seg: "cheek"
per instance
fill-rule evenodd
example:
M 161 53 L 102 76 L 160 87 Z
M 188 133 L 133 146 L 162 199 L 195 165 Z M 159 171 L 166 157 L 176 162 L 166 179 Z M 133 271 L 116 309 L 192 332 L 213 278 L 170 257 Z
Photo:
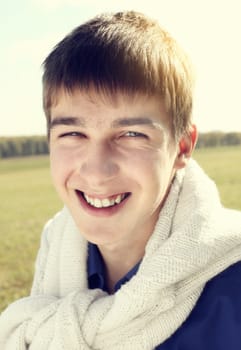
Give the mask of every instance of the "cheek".
M 126 156 L 124 161 L 126 170 L 128 173 L 146 183 L 147 186 L 152 187 L 156 187 L 160 185 L 166 186 L 170 181 L 170 180 L 173 175 L 173 168 L 174 160 L 172 156 L 167 151 L 160 149 L 158 150 L 148 149 L 146 150 L 141 150 L 141 152 L 137 151 L 129 153 L 128 156 Z
M 138 153 L 138 152 L 132 154 L 131 157 L 128 157 L 128 163 L 133 169 L 137 168 L 141 169 L 145 173 L 154 173 L 158 175 L 161 174 L 169 173 L 173 167 L 174 165 L 174 159 L 176 158 L 167 151 L 161 150 L 146 150 L 148 151 Z
M 50 168 L 51 174 L 55 187 L 58 187 L 65 182 L 68 175 L 71 170 L 71 157 L 67 156 L 68 155 L 63 152 L 58 151 L 60 150 L 50 150 Z
M 175 170 L 174 166 L 175 162 L 175 157 L 165 152 L 159 152 L 161 153 L 157 154 L 149 159 L 149 161 L 146 161 L 145 169 L 145 173 L 149 180 L 149 182 L 152 188 L 154 187 L 158 191 L 162 192 L 167 190 L 175 174 Z
M 152 198 L 154 205 L 159 204 L 168 189 L 172 179 L 174 175 L 174 171 L 173 167 L 174 161 L 169 154 L 163 151 L 158 151 L 154 152 L 143 152 L 138 155 L 137 153 L 135 157 L 130 157 L 127 163 L 127 167 L 129 171 L 129 175 L 137 180 L 137 181 L 142 188 L 145 189 L 145 196 L 148 192 L 148 196 Z
M 126 164 L 131 168 L 133 168 L 133 172 L 136 168 L 144 168 L 149 167 L 154 168 L 155 164 L 159 163 L 160 158 L 161 158 L 158 151 L 151 149 L 138 149 L 134 150 L 129 150 L 128 152 L 124 153 L 120 159 L 122 161 Z

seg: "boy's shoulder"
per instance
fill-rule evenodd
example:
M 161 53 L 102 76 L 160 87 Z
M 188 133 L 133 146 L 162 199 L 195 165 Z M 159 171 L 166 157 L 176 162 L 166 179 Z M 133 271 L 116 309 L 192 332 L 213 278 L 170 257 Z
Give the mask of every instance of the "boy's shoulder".
M 187 319 L 174 335 L 156 349 L 163 350 L 170 350 L 179 348 L 202 350 L 225 350 L 229 348 L 233 350 L 241 349 L 241 261 L 234 264 L 210 280 L 206 285 L 196 305 Z
M 233 293 L 237 293 L 241 296 L 241 261 L 238 261 L 238 262 L 230 266 L 219 274 L 210 280 L 206 285 L 204 292 L 208 294 L 215 294 L 216 296 L 216 290 L 218 290 L 220 294 L 221 293 L 228 294 L 232 295 Z
M 202 313 L 206 315 L 206 319 L 211 321 L 212 317 L 216 325 L 220 324 L 224 321 L 227 326 L 227 330 L 232 324 L 234 325 L 239 319 L 240 335 L 239 333 L 241 343 L 241 272 L 241 260 L 226 269 L 216 276 L 211 279 L 206 285 L 200 297 L 196 307 L 193 311 L 193 317 L 200 315 L 200 317 Z M 212 328 L 215 326 L 213 324 Z

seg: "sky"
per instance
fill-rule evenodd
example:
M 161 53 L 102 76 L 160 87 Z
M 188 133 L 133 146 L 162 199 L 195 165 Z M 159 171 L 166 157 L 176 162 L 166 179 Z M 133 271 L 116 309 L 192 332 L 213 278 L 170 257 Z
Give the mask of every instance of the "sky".
M 241 41 L 240 0 L 148 0 L 144 1 L 138 0 L 72 0 L 9 0 L 2 3 L 0 17 L 1 29 L 0 34 L 1 46 L 0 65 L 1 73 L 0 94 L 1 98 L 0 131 L 0 136 L 33 135 L 44 135 L 46 131 L 45 118 L 42 110 L 41 81 L 42 72 L 41 65 L 43 61 L 55 45 L 59 41 L 75 27 L 101 12 L 110 12 L 124 10 L 138 10 L 158 20 L 160 24 L 176 38 L 191 58 L 196 72 L 196 85 L 194 103 L 194 120 L 200 132 L 215 131 L 241 131 L 241 91 L 240 87 L 241 77 Z

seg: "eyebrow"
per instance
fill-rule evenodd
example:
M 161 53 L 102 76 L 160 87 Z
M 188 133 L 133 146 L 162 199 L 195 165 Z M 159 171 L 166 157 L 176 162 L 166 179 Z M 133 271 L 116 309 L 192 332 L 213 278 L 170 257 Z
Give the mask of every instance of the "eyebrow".
M 52 129 L 57 126 L 59 125 L 74 126 L 82 126 L 84 127 L 86 123 L 85 122 L 83 118 L 71 117 L 57 117 L 50 121 L 50 129 Z
M 147 117 L 135 117 L 131 118 L 120 118 L 115 120 L 111 123 L 111 127 L 115 128 L 128 126 L 145 125 L 151 128 L 156 129 L 163 129 L 163 127 L 162 123 L 154 121 L 151 119 Z M 84 118 L 80 117 L 73 117 L 70 116 L 66 117 L 55 117 L 50 123 L 50 130 L 59 125 L 72 126 L 77 126 L 86 127 L 86 122 Z
M 162 124 L 155 121 L 147 117 L 137 117 L 133 118 L 123 118 L 117 119 L 112 122 L 112 127 L 130 126 L 141 125 L 146 125 L 152 128 L 161 128 L 162 126 Z

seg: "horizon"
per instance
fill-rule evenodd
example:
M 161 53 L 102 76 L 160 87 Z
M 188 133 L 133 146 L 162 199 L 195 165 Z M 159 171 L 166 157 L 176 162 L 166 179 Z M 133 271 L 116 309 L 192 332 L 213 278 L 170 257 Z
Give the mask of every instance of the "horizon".
M 46 138 L 48 137 L 47 132 L 44 134 L 28 134 L 10 135 L 1 135 L 0 133 L 0 139 L 7 138 L 29 138 L 46 137 Z M 222 130 L 218 130 L 200 131 L 198 129 L 198 135 L 211 134 L 240 134 L 241 136 L 241 129 L 240 131 L 234 130 L 228 131 Z

